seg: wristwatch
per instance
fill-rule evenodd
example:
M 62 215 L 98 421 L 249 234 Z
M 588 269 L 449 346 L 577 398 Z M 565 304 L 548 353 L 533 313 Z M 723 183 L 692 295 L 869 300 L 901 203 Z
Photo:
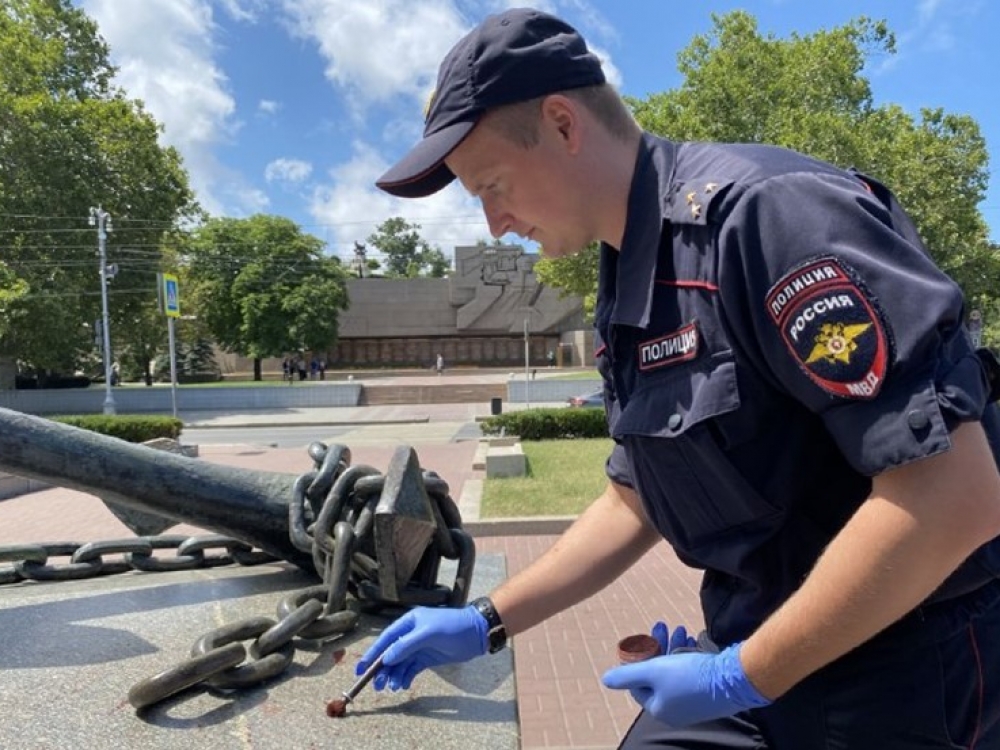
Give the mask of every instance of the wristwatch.
M 495 653 L 503 649 L 507 642 L 507 631 L 492 601 L 487 597 L 480 597 L 469 603 L 485 618 L 487 624 L 488 646 L 489 653 Z

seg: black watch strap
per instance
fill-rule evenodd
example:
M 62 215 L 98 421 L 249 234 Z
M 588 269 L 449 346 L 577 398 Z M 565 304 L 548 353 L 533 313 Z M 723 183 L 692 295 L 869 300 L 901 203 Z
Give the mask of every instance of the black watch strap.
M 470 603 L 484 618 L 487 624 L 488 646 L 489 653 L 495 653 L 503 649 L 507 642 L 507 631 L 492 601 L 487 597 L 482 597 L 474 600 Z

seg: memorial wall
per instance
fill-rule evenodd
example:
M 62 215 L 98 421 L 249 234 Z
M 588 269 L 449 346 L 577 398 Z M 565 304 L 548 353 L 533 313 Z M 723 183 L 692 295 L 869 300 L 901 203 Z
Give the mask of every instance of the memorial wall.
M 581 298 L 573 296 L 562 297 L 559 290 L 540 284 L 532 268 L 540 256 L 527 253 L 518 245 L 456 247 L 454 269 L 449 278 L 386 279 L 369 277 L 348 279 L 349 309 L 340 313 L 340 341 L 327 352 L 304 353 L 308 362 L 314 354 L 325 359 L 328 368 L 434 367 L 438 354 L 442 354 L 446 366 L 523 367 L 525 358 L 525 328 L 527 332 L 530 365 L 538 367 L 549 365 L 576 366 L 592 364 L 592 325 L 585 319 Z M 224 373 L 252 371 L 252 361 L 221 352 L 218 358 Z M 264 361 L 264 371 L 281 371 L 281 358 Z
M 350 309 L 340 314 L 340 342 L 327 353 L 329 367 L 432 366 L 439 352 L 448 365 L 523 366 L 525 329 L 527 329 L 531 364 L 548 365 L 550 353 L 562 365 L 588 364 L 585 343 L 590 326 L 584 318 L 581 298 L 573 296 L 560 297 L 560 291 L 539 283 L 532 269 L 539 256 L 526 253 L 519 245 L 456 247 L 454 273 L 447 279 L 403 279 L 359 278 L 348 281 Z

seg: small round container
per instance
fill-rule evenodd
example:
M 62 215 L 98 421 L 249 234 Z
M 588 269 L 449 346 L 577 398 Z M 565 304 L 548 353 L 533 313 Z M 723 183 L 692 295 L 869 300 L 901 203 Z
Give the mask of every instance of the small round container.
M 617 649 L 618 657 L 621 664 L 637 663 L 661 655 L 660 643 L 653 636 L 646 634 L 637 634 L 626 637 L 619 641 Z

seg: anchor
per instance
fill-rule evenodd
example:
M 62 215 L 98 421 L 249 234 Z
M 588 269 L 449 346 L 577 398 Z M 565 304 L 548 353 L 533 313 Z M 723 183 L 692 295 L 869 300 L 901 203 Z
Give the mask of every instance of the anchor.
M 0 470 L 96 495 L 137 535 L 155 534 L 179 522 L 224 534 L 320 576 L 331 592 L 326 611 L 342 606 L 347 590 L 374 608 L 393 606 L 460 606 L 466 602 L 475 560 L 474 540 L 463 528 L 460 515 L 444 481 L 435 472 L 422 470 L 412 446 L 398 446 L 384 476 L 369 466 L 350 466 L 350 448 L 316 442 L 308 447 L 315 469 L 302 475 L 228 467 L 126 441 L 0 407 Z M 454 583 L 449 587 L 437 583 L 441 559 L 457 560 Z

